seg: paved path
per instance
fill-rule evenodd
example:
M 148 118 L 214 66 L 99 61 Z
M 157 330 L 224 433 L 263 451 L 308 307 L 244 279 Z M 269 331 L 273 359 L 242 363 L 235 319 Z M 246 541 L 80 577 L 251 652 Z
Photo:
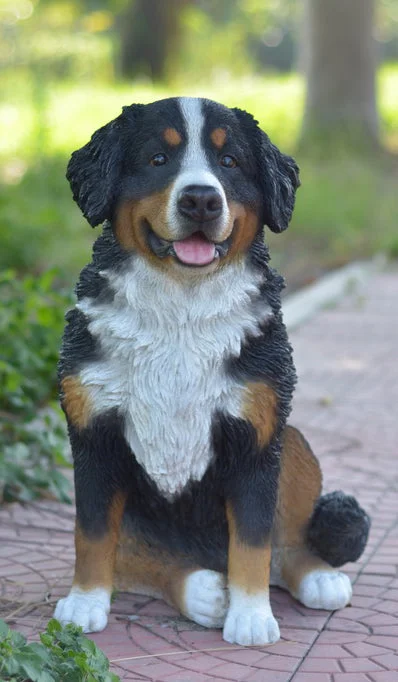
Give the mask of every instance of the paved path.
M 338 488 L 355 493 L 372 516 L 373 523 L 369 545 L 360 563 L 346 567 L 355 585 L 352 606 L 335 613 L 305 609 L 281 590 L 272 590 L 272 603 L 281 627 L 282 641 L 266 648 L 236 648 L 223 642 L 220 631 L 209 631 L 185 620 L 162 602 L 138 596 L 119 594 L 116 599 L 108 628 L 92 638 L 106 651 L 122 681 L 150 682 L 398 682 L 398 361 L 398 276 L 396 272 L 374 276 L 361 296 L 352 295 L 334 309 L 326 310 L 291 335 L 299 377 L 292 422 L 302 428 L 322 462 L 326 490 Z M 65 594 L 70 583 L 73 563 L 73 509 L 44 501 L 24 508 L 14 504 L 0 511 L 0 592 L 2 611 L 11 615 L 11 623 L 32 636 L 44 626 L 58 597 Z

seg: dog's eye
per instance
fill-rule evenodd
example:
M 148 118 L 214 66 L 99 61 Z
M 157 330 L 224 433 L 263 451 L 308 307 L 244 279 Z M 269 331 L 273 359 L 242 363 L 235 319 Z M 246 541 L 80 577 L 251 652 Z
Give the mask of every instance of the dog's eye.
M 229 155 L 223 155 L 220 160 L 220 164 L 224 167 L 229 169 L 237 166 L 237 161 L 233 156 Z
M 168 159 L 166 155 L 163 153 L 157 153 L 151 158 L 150 163 L 153 166 L 161 166 L 167 163 Z

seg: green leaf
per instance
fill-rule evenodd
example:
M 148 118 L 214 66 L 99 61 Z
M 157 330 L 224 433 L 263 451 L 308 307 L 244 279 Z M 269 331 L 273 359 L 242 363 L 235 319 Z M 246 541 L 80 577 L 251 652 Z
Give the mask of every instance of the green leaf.
M 3 669 L 5 673 L 7 673 L 10 675 L 15 675 L 19 673 L 20 671 L 20 667 L 18 659 L 18 652 L 16 652 L 16 656 L 9 656 L 4 663 Z
M 61 632 L 62 628 L 61 624 L 60 623 L 57 619 L 53 618 L 51 619 L 50 619 L 47 625 L 47 632 L 50 634 Z
M 42 664 L 44 663 L 48 663 L 50 659 L 50 652 L 38 642 L 33 642 L 28 645 L 29 649 L 35 656 L 40 657 Z
M 84 639 L 82 643 L 82 646 L 84 650 L 93 655 L 96 653 L 97 648 L 95 644 L 92 640 L 88 639 Z
M 37 682 L 60 682 L 58 677 L 56 677 L 52 675 L 47 671 L 42 671 L 40 676 Z
M 4 620 L 0 619 L 0 640 L 5 638 L 8 634 L 10 632 L 9 628 L 5 622 Z
M 28 653 L 20 653 L 17 659 L 21 669 L 32 682 L 39 682 L 41 676 L 42 670 L 42 662 L 41 658 L 34 654 Z

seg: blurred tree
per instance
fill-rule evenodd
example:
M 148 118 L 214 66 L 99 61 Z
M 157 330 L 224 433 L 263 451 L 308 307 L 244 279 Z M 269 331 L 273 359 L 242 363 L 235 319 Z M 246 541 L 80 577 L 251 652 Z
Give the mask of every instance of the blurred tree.
M 168 68 L 176 55 L 180 46 L 182 25 L 181 20 L 181 12 L 184 6 L 189 4 L 191 0 L 134 0 L 129 2 L 124 11 L 120 14 L 118 24 L 120 28 L 120 53 L 119 66 L 121 75 L 130 78 L 145 75 L 155 80 L 165 79 Z
M 375 86 L 376 50 L 373 36 L 374 16 L 374 0 L 305 0 L 304 53 L 304 66 L 307 76 L 307 92 L 305 113 L 302 132 L 302 144 L 312 140 L 323 149 L 331 149 L 339 139 L 345 145 L 367 148 L 378 146 L 379 136 L 379 121 L 376 103 Z
M 227 66 L 236 70 L 237 64 L 242 63 L 244 73 L 255 66 L 262 70 L 267 69 L 290 70 L 294 61 L 295 37 L 299 7 L 297 0 L 216 0 L 194 0 L 193 7 L 199 22 L 203 24 L 203 14 L 208 21 L 209 44 L 206 51 L 210 59 L 215 56 L 213 67 Z M 194 49 L 201 49 L 197 42 L 206 43 L 206 35 L 202 35 L 193 44 Z
M 84 78 L 100 81 L 114 79 L 116 65 L 127 77 L 145 75 L 158 79 L 175 72 L 179 75 L 210 78 L 225 71 L 236 76 L 269 69 L 290 70 L 295 63 L 298 18 L 301 13 L 301 3 L 296 0 L 181 0 L 0 0 L 0 69 L 20 67 L 35 71 L 40 90 L 44 77 L 61 79 Z M 377 0 L 376 9 L 375 34 L 381 58 L 397 59 L 398 43 L 396 0 Z M 337 4 L 333 0 L 330 10 Z M 345 3 L 349 9 L 352 2 Z

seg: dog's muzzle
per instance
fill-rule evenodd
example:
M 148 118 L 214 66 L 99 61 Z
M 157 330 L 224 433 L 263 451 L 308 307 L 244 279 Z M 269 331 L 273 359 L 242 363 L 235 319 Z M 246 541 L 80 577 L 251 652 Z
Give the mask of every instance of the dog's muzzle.
M 174 240 L 166 240 L 158 236 L 148 223 L 148 243 L 154 254 L 161 258 L 168 256 L 174 257 L 180 264 L 191 267 L 202 267 L 210 265 L 227 254 L 231 241 L 230 237 L 220 240 L 223 231 L 223 224 L 227 217 L 225 210 L 225 199 L 218 188 L 211 185 L 201 184 L 187 184 L 180 189 L 175 199 L 175 212 L 173 216 L 174 230 L 176 234 Z

